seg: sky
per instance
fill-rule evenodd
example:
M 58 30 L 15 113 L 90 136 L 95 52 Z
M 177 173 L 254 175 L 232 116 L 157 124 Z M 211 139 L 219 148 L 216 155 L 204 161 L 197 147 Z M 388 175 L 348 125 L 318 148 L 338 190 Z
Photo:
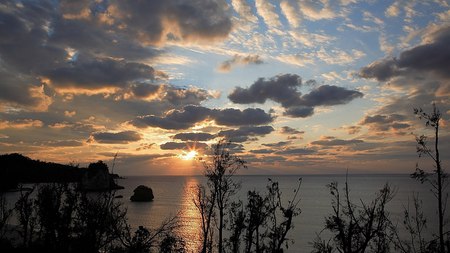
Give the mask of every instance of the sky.
M 440 150 L 445 169 L 450 157 L 450 2 L 440 0 L 428 1 L 404 0 L 389 1 L 329 0 L 176 0 L 154 1 L 94 0 L 66 1 L 51 0 L 33 1 L 5 1 L 0 2 L 0 153 L 21 153 L 35 159 L 64 163 L 84 164 L 102 159 L 111 165 L 116 153 L 115 172 L 125 175 L 176 175 L 201 174 L 210 146 L 223 138 L 230 141 L 230 150 L 248 163 L 243 174 L 308 174 L 351 173 L 412 173 L 417 162 L 425 169 L 432 170 L 429 159 L 416 155 L 415 136 L 423 134 L 433 136 L 433 131 L 414 115 L 413 108 L 421 108 L 430 113 L 434 102 L 442 114 L 440 129 Z

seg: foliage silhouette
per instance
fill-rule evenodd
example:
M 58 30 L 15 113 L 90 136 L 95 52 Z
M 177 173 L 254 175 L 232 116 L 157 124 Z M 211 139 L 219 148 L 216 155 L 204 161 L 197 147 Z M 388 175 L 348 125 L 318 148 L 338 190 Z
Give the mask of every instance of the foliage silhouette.
M 438 225 L 438 252 L 445 253 L 447 244 L 447 252 L 450 252 L 450 244 L 448 236 L 449 231 L 445 232 L 444 233 L 446 204 L 448 199 L 448 195 L 445 191 L 449 184 L 448 175 L 442 167 L 442 161 L 440 160 L 439 143 L 439 132 L 440 122 L 442 118 L 442 114 L 433 102 L 433 109 L 431 113 L 427 113 L 421 108 L 414 108 L 414 114 L 420 119 L 425 121 L 425 126 L 433 128 L 434 134 L 434 150 L 428 145 L 426 136 L 424 135 L 416 136 L 417 148 L 417 152 L 420 157 L 424 155 L 433 161 L 435 169 L 431 172 L 427 172 L 420 168 L 417 163 L 415 172 L 411 174 L 411 177 L 422 183 L 426 182 L 430 184 L 432 193 L 433 193 L 437 201 L 437 208 L 439 224 Z M 447 233 L 447 239 L 445 237 Z
M 333 213 L 325 219 L 325 226 L 324 230 L 331 232 L 332 236 L 331 240 L 326 241 L 321 238 L 319 234 L 313 243 L 314 253 L 334 252 L 353 253 L 374 252 L 380 253 L 383 252 L 389 252 L 391 242 L 394 236 L 391 231 L 391 223 L 389 214 L 386 210 L 386 206 L 393 198 L 394 192 L 388 184 L 382 188 L 370 204 L 366 204 L 364 201 L 360 200 L 360 206 L 351 201 L 349 191 L 349 187 L 346 179 L 344 196 L 342 198 L 337 182 L 330 183 L 328 187 L 333 198 L 332 203 Z

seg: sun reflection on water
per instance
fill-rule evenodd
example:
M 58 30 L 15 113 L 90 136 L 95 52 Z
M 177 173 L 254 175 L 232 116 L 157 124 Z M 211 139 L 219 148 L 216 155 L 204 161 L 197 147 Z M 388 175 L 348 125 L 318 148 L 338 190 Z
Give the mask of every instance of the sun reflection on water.
M 201 244 L 201 239 L 200 235 L 201 231 L 201 219 L 200 214 L 197 209 L 193 201 L 195 195 L 195 191 L 196 187 L 199 183 L 198 178 L 192 177 L 188 177 L 186 182 L 185 187 L 184 193 L 182 199 L 182 204 L 180 212 L 180 219 L 181 227 L 179 232 L 186 242 L 187 252 L 198 252 L 199 247 Z

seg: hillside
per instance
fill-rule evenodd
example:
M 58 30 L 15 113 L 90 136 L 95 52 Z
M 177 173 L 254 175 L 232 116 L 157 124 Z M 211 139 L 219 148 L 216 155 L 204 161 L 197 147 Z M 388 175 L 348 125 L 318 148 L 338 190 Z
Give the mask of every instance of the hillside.
M 77 182 L 81 180 L 84 169 L 73 166 L 35 160 L 20 154 L 14 153 L 12 154 L 8 154 L 0 155 L 0 189 L 10 189 L 15 187 L 19 183 L 29 183 L 52 182 Z

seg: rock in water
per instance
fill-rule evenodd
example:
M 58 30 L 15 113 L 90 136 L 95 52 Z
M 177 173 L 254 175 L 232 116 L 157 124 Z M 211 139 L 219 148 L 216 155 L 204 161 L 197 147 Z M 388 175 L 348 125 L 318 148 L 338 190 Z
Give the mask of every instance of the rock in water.
M 134 192 L 133 196 L 130 197 L 130 200 L 134 202 L 145 202 L 152 201 L 154 197 L 153 192 L 151 188 L 143 185 L 139 185 L 134 191 Z

